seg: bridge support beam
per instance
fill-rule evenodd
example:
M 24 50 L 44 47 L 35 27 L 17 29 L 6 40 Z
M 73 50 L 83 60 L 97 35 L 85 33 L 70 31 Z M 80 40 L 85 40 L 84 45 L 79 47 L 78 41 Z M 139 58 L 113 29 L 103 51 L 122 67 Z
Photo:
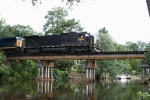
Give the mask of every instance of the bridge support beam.
M 147 60 L 141 60 L 141 64 L 142 72 L 141 83 L 144 84 L 145 84 L 149 83 L 150 77 L 150 65 L 147 65 L 149 64 L 145 61 Z
M 95 69 L 97 66 L 95 61 L 91 60 L 90 61 L 86 61 L 84 62 L 84 66 L 86 69 L 86 81 L 95 81 Z
M 150 83 L 149 82 L 149 77 L 148 79 L 147 74 L 150 74 L 149 71 L 146 70 L 149 68 L 143 68 L 142 66 L 142 72 L 141 83 L 144 84 Z
M 46 80 L 44 81 L 49 80 L 54 80 L 53 77 L 53 72 L 54 62 L 38 61 L 37 64 L 38 69 L 38 73 L 37 80 L 43 80 L 41 81 Z

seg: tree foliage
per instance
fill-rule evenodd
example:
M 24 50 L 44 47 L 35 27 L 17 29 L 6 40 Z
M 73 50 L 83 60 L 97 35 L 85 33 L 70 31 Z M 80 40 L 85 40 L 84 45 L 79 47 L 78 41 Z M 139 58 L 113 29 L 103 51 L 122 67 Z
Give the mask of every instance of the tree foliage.
M 56 7 L 58 8 L 53 8 L 53 9 L 52 11 L 48 11 L 48 13 L 45 17 L 45 19 L 48 21 L 44 24 L 43 28 L 44 27 L 43 29 L 45 33 L 45 35 L 48 35 L 49 33 L 54 34 L 59 34 L 64 32 L 64 33 L 68 32 L 81 31 L 84 29 L 80 26 L 80 22 L 75 20 L 76 19 L 66 19 L 66 18 L 68 15 L 67 9 L 66 11 L 65 9 L 61 7 Z
M 11 79 L 15 81 L 16 80 L 28 80 L 35 79 L 37 75 L 37 69 L 36 64 L 35 62 L 31 60 L 26 60 L 28 61 L 19 61 L 21 62 L 12 61 L 11 67 L 1 67 L 0 72 L 1 70 L 2 79 L 5 80 Z
M 103 28 L 98 31 L 97 38 L 98 38 L 96 42 L 100 45 L 100 51 L 106 51 L 104 52 L 109 51 L 113 51 L 118 48 L 115 47 L 115 42 L 109 34 L 107 29 L 105 27 Z
M 3 51 L 0 50 L 0 67 L 2 63 L 5 59 L 5 56 Z
M 14 76 L 17 76 L 17 79 L 19 77 L 21 79 L 25 79 L 26 80 L 31 79 L 35 79 L 37 75 L 37 71 L 36 62 L 31 60 L 26 60 L 28 61 L 14 62 L 12 64 L 12 69 L 15 73 L 14 72 Z
M 42 34 L 40 33 L 35 32 L 28 24 L 27 26 L 21 25 L 17 24 L 19 25 L 12 25 L 14 26 L 8 25 L 7 25 L 4 19 L 1 19 L 0 22 L 0 38 L 9 37 L 19 36 L 21 37 L 37 34 Z
M 130 74 L 130 73 L 132 69 L 132 67 L 129 61 L 130 60 L 99 60 L 97 61 L 98 65 L 98 68 L 96 70 L 96 74 L 98 77 L 102 77 L 107 75 L 108 77 L 108 75 L 112 77 L 114 77 L 118 74 Z M 101 29 L 98 32 L 97 37 L 97 41 L 96 41 L 100 46 L 100 51 L 103 52 L 108 52 L 122 50 L 120 51 L 125 51 L 125 46 L 121 45 L 118 45 L 112 38 L 109 34 L 107 29 L 105 27 Z

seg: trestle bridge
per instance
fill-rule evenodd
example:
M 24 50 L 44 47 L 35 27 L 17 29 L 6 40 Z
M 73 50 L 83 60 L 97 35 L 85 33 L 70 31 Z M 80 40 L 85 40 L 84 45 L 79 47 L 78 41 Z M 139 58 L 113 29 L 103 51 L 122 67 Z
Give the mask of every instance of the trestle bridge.
M 119 52 L 115 51 L 113 52 L 101 52 L 85 53 L 77 53 L 75 54 L 71 53 L 73 54 L 63 53 L 48 53 L 36 55 L 34 54 L 35 55 L 31 54 L 26 55 L 24 54 L 10 56 L 12 55 L 10 55 L 6 57 L 6 60 L 101 60 L 116 59 L 145 59 L 145 55 L 143 54 L 147 51 L 117 51 Z
M 54 67 L 54 60 L 85 60 L 84 62 L 84 66 L 86 69 L 86 80 L 84 81 L 94 81 L 95 79 L 95 69 L 97 66 L 95 60 L 99 60 L 122 59 L 145 59 L 145 55 L 143 54 L 147 51 L 116 51 L 112 52 L 102 52 L 84 53 L 68 54 L 66 53 L 55 53 L 35 54 L 27 54 L 29 55 L 24 54 L 8 55 L 6 55 L 6 60 L 8 61 L 17 60 L 15 61 L 26 60 L 35 60 L 37 61 L 38 73 L 37 80 L 47 81 L 48 80 L 54 80 L 53 77 L 53 71 L 52 71 Z

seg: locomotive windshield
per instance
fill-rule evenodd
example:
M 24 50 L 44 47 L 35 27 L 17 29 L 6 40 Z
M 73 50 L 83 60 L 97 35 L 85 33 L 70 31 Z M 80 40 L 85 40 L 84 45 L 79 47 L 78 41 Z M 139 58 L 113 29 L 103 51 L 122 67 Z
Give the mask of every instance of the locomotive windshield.
M 91 34 L 89 33 L 85 33 L 85 36 L 89 36 Z
M 83 38 L 83 35 L 81 34 L 78 36 L 81 38 Z

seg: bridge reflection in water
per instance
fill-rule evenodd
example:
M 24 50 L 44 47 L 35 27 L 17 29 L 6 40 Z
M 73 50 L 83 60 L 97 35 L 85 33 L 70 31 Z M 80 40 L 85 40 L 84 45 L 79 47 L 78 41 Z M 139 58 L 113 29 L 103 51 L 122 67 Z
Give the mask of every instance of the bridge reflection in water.
M 38 81 L 37 84 L 37 93 L 39 97 L 41 95 L 43 97 L 51 97 L 52 99 L 53 95 L 53 82 L 51 81 Z
M 97 100 L 97 94 L 94 93 L 95 89 L 95 84 L 97 83 L 93 82 L 79 82 L 79 85 L 78 82 L 76 82 L 70 81 L 66 86 L 68 87 L 64 87 L 64 85 L 59 85 L 58 89 L 55 85 L 53 88 L 53 81 L 38 81 L 36 82 L 37 84 L 37 93 L 36 98 L 42 99 L 46 99 L 51 98 L 53 100 L 72 100 L 74 98 L 84 100 Z
M 91 83 L 86 83 L 86 87 L 85 92 L 86 90 L 86 97 L 85 95 L 86 100 L 97 100 L 97 96 L 98 95 L 94 94 L 95 90 L 95 83 L 93 83 L 89 82 Z
M 12 83 L 0 83 L 0 100 L 24 100 L 28 99 L 33 100 L 139 100 L 141 99 L 137 94 L 138 91 L 142 91 L 143 93 L 147 91 L 149 87 L 148 85 L 146 86 L 141 85 L 140 79 L 138 80 L 134 80 L 130 79 L 132 80 L 117 80 L 111 81 L 107 80 L 92 82 L 85 82 L 78 80 L 61 81 L 61 82 L 54 80 L 56 81 L 36 81 L 38 82 L 33 81 L 29 81 L 21 82 L 23 81 Z

